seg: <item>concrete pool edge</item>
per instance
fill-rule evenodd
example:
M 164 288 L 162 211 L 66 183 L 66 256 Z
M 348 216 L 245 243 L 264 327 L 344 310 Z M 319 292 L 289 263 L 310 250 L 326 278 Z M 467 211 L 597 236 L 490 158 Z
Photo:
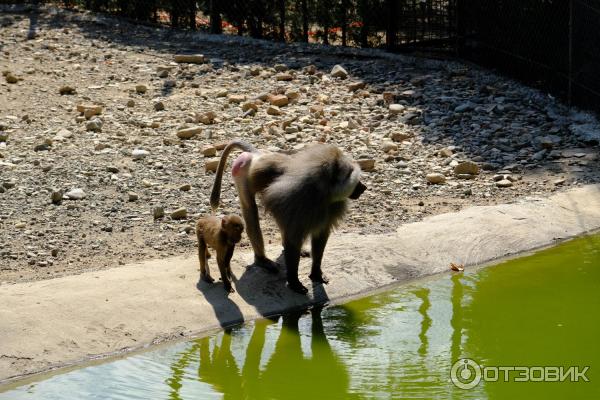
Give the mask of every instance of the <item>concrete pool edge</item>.
M 324 271 L 331 279 L 330 285 L 311 287 L 307 298 L 291 293 L 284 285 L 284 274 L 270 275 L 254 268 L 244 269 L 253 256 L 247 252 L 235 252 L 232 268 L 237 278 L 235 294 L 226 297 L 221 284 L 197 286 L 197 261 L 194 256 L 155 260 L 51 280 L 0 286 L 0 300 L 3 307 L 0 329 L 0 384 L 6 384 L 24 377 L 96 359 L 142 349 L 153 344 L 201 335 L 223 326 L 278 313 L 315 302 L 337 303 L 370 294 L 395 285 L 448 270 L 450 261 L 471 266 L 487 264 L 552 245 L 557 242 L 600 229 L 600 185 L 590 185 L 539 199 L 524 199 L 512 204 L 474 207 L 455 213 L 433 216 L 421 222 L 401 226 L 393 235 L 339 235 L 331 240 L 325 254 Z M 310 260 L 302 260 L 301 278 L 306 285 Z M 268 253 L 275 256 L 279 249 L 273 246 Z

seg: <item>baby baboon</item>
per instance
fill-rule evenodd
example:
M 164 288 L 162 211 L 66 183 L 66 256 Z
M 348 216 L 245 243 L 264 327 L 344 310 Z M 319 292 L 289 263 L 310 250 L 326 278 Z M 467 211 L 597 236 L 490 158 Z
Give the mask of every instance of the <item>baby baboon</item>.
M 293 155 L 257 151 L 248 143 L 237 140 L 229 143 L 222 153 L 211 195 L 211 205 L 214 209 L 219 205 L 222 175 L 229 154 L 235 147 L 244 151 L 234 162 L 232 168 L 233 179 L 238 193 L 248 235 L 254 251 L 256 264 L 270 270 L 277 270 L 277 264 L 266 257 L 255 197 L 259 195 L 266 210 L 272 214 L 281 232 L 283 241 L 288 285 L 294 291 L 303 294 L 308 291 L 298 280 L 298 266 L 303 242 L 310 236 L 311 240 L 312 266 L 310 277 L 313 282 L 327 283 L 327 279 L 322 275 L 321 264 L 324 250 L 331 231 L 342 219 L 346 211 L 348 199 L 358 199 L 367 187 L 360 182 L 361 171 L 359 165 L 333 145 L 319 144 L 313 145 Z
M 196 232 L 198 240 L 198 251 L 200 266 L 200 279 L 210 283 L 214 282 L 209 270 L 207 259 L 210 255 L 207 248 L 207 244 L 216 251 L 217 263 L 220 271 L 225 290 L 231 294 L 235 291 L 231 285 L 231 274 L 230 261 L 234 252 L 235 244 L 240 241 L 244 226 L 241 218 L 237 215 L 232 214 L 220 218 L 212 216 L 199 219 L 196 225 Z

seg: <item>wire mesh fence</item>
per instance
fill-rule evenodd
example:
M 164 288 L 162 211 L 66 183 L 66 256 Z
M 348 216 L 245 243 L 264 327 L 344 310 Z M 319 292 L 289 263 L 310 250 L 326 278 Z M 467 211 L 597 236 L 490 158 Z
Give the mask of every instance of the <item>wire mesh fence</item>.
M 463 57 L 494 68 L 524 80 L 533 85 L 545 88 L 577 105 L 600 110 L 600 9 L 600 0 L 568 0 L 564 1 L 534 0 L 464 0 L 459 3 L 458 16 L 459 54 Z
M 384 48 L 393 51 L 423 49 L 428 51 L 441 50 L 498 70 L 559 95 L 576 105 L 600 110 L 600 0 L 199 0 L 55 0 L 50 2 L 66 7 L 75 7 L 122 16 L 139 22 L 163 24 L 178 29 L 199 30 L 219 34 L 242 35 L 279 41 L 321 43 L 333 45 Z

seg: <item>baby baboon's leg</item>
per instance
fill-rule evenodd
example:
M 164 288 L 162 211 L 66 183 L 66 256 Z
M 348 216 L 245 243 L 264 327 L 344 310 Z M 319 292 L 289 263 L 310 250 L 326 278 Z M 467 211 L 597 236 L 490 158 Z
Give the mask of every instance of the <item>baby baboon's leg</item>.
M 236 292 L 231 285 L 230 278 L 229 279 L 230 271 L 230 262 L 233 254 L 234 248 L 233 244 L 232 246 L 227 246 L 225 254 L 221 254 L 217 251 L 217 258 L 219 269 L 221 274 L 221 278 L 223 282 L 226 292 L 231 293 Z
M 200 279 L 210 283 L 214 282 L 214 279 L 210 275 L 209 268 L 207 262 L 207 246 L 205 241 L 203 237 L 198 236 L 198 253 L 200 265 Z

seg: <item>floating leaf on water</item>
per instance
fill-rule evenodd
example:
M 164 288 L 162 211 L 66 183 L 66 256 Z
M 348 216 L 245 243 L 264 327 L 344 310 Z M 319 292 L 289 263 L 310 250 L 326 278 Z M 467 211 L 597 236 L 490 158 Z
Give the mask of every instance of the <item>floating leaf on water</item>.
M 461 264 L 450 263 L 450 269 L 454 271 L 461 272 L 459 271 L 464 271 L 464 266 L 465 265 Z

